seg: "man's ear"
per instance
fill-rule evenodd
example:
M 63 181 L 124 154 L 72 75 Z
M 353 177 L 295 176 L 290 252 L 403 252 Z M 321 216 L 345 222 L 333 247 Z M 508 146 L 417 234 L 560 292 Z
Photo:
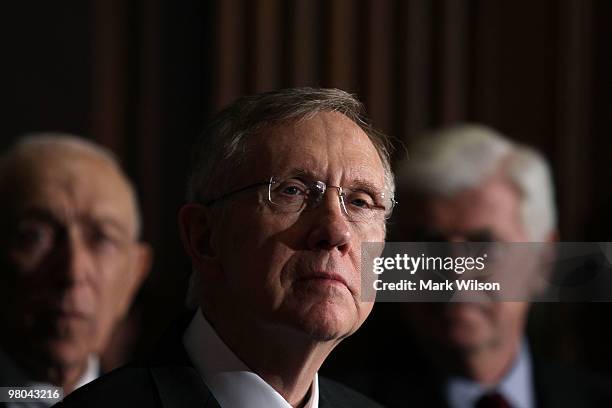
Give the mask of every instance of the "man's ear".
M 539 245 L 541 245 L 541 250 L 539 253 L 539 265 L 537 269 L 539 276 L 533 278 L 533 291 L 532 295 L 538 296 L 545 292 L 551 284 L 551 277 L 553 276 L 556 259 L 555 243 L 559 240 L 559 231 L 553 228 L 545 237 L 545 241 Z
M 152 265 L 153 253 L 151 246 L 145 243 L 139 242 L 134 244 L 134 257 L 131 262 L 129 274 L 126 279 L 121 280 L 121 287 L 120 291 L 122 295 L 116 297 L 116 307 L 118 319 L 123 319 L 127 314 L 136 294 L 149 274 Z
M 140 287 L 148 276 L 151 270 L 154 256 L 154 252 L 151 246 L 148 243 L 140 242 L 139 241 L 137 249 L 137 263 L 134 271 L 137 275 L 136 290 Z
M 216 259 L 218 254 L 212 243 L 213 220 L 210 208 L 199 204 L 186 204 L 179 210 L 178 219 L 181 238 L 184 248 L 192 260 L 194 266 L 201 270 L 200 266 Z

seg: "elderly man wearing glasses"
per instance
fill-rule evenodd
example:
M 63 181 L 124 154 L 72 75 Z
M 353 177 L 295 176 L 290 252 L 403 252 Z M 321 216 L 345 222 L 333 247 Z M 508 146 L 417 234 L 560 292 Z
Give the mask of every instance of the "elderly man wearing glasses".
M 349 94 L 335 89 L 299 88 L 241 98 L 216 116 L 197 146 L 187 203 L 179 213 L 182 241 L 192 261 L 193 274 L 187 300 L 198 308 L 189 321 L 166 339 L 150 361 L 120 369 L 63 401 L 66 406 L 137 406 L 190 407 L 378 407 L 376 403 L 347 388 L 317 376 L 317 371 L 339 342 L 359 329 L 374 305 L 361 300 L 360 270 L 361 242 L 384 242 L 387 219 L 392 213 L 394 184 L 389 162 L 388 138 L 374 130 L 363 115 L 361 104 Z

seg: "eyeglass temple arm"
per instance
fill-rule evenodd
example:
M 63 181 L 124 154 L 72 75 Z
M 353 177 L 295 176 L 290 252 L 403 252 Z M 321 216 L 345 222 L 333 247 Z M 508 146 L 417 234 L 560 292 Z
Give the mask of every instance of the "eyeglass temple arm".
M 223 200 L 227 198 L 232 195 L 245 191 L 252 188 L 265 185 L 269 185 L 272 181 L 267 181 L 265 182 L 259 182 L 254 184 L 248 185 L 239 189 L 231 191 L 216 198 L 204 203 L 204 205 L 209 206 L 215 203 Z

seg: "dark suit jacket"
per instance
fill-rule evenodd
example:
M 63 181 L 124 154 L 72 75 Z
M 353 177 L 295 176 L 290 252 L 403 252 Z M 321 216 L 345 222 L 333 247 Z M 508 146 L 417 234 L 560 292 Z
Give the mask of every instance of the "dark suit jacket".
M 325 375 L 350 386 L 390 408 L 448 408 L 445 389 L 446 381 L 444 374 L 437 370 L 428 355 L 412 333 L 406 330 L 396 330 L 389 335 L 390 322 L 398 322 L 402 318 L 393 314 L 397 309 L 393 309 L 390 304 L 381 304 L 359 332 L 339 346 L 326 362 L 326 366 L 321 370 Z M 541 408 L 589 408 L 612 407 L 612 379 L 608 377 L 570 367 L 541 360 L 532 354 L 532 369 L 536 407 Z M 376 333 L 375 348 L 369 347 L 373 337 L 372 333 Z M 387 320 L 379 317 L 381 312 L 385 312 Z M 354 355 L 361 355 L 360 359 L 355 359 Z M 344 368 L 351 364 L 350 371 Z
M 559 365 L 536 360 L 532 361 L 536 404 L 537 408 L 589 408 L 612 407 L 612 380 Z M 445 378 L 436 373 L 430 368 L 418 368 L 413 365 L 413 373 L 409 375 L 385 376 L 386 380 L 379 376 L 374 389 L 368 390 L 367 394 L 389 407 L 411 407 L 448 408 L 444 387 L 446 383 Z
M 182 342 L 182 335 L 189 319 L 184 319 L 169 331 L 150 358 L 145 361 L 131 364 L 113 371 L 67 396 L 62 403 L 55 405 L 59 408 L 85 407 L 90 408 L 105 407 L 120 408 L 124 407 L 197 408 L 215 408 L 219 405 L 188 358 Z M 319 408 L 381 408 L 381 406 L 358 393 L 333 381 L 319 377 Z

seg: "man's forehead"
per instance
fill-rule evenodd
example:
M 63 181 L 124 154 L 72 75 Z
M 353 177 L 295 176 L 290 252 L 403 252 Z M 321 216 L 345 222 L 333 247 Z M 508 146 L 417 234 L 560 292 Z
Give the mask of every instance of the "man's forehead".
M 454 226 L 458 228 L 466 228 L 493 225 L 503 222 L 520 222 L 518 215 L 521 197 L 518 190 L 508 181 L 501 179 L 491 179 L 477 187 L 460 192 L 449 197 L 430 197 L 426 202 L 426 208 L 430 221 L 441 226 Z
M 289 172 L 295 169 L 306 169 L 322 178 L 334 172 L 342 172 L 342 179 L 365 178 L 380 184 L 384 181 L 384 173 L 382 163 L 378 153 L 371 140 L 361 128 L 341 113 L 324 112 L 308 118 L 281 123 L 263 130 L 251 139 L 249 148 L 256 168 L 270 172 Z
M 13 210 L 16 216 L 45 212 L 63 219 L 67 218 L 95 220 L 102 222 L 124 225 L 131 229 L 135 221 L 135 205 L 131 191 L 127 182 L 114 166 L 99 159 L 83 158 L 61 162 L 57 160 L 42 160 L 36 163 L 23 163 L 16 173 L 16 181 L 6 188 L 11 190 L 13 198 Z

